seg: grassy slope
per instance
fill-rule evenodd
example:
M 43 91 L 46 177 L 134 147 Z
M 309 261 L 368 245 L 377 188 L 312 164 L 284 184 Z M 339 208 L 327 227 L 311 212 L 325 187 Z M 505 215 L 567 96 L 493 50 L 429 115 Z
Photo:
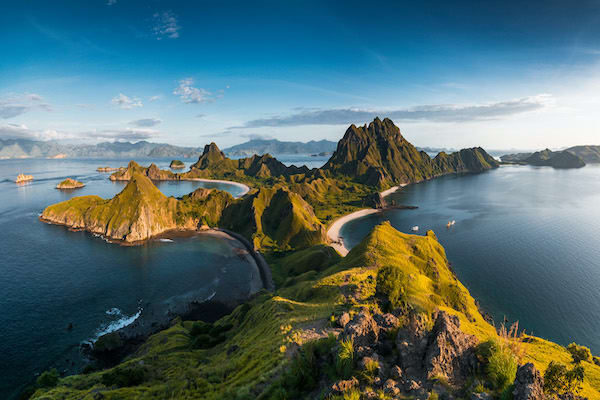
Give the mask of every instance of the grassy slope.
M 270 260 L 277 280 L 284 283 L 274 295 L 264 294 L 237 309 L 217 324 L 233 323 L 233 327 L 227 335 L 227 341 L 209 350 L 191 350 L 190 322 L 180 323 L 151 337 L 138 352 L 117 368 L 145 367 L 148 371 L 145 382 L 136 387 L 108 388 L 101 383 L 102 372 L 68 377 L 61 380 L 59 387 L 48 391 L 38 391 L 34 397 L 38 399 L 91 399 L 94 391 L 101 391 L 106 399 L 149 399 L 153 398 L 202 399 L 256 398 L 272 383 L 287 361 L 290 352 L 306 340 L 306 327 L 326 324 L 330 315 L 346 310 L 353 312 L 362 307 L 377 308 L 373 299 L 377 269 L 383 266 L 394 265 L 411 275 L 407 301 L 414 309 L 429 312 L 438 307 L 460 316 L 463 330 L 484 340 L 495 333 L 494 328 L 484 321 L 476 308 L 474 300 L 448 269 L 444 251 L 431 232 L 424 236 L 401 234 L 386 223 L 374 228 L 372 233 L 343 260 L 331 255 L 326 263 L 323 259 L 329 252 L 323 245 Z M 524 361 L 533 361 L 542 372 L 550 360 L 571 361 L 564 347 L 536 338 L 530 343 L 523 343 L 527 353 Z M 583 362 L 586 372 L 583 394 L 592 399 L 600 399 L 600 367 Z M 454 300 L 438 296 L 437 292 L 456 285 Z M 436 267 L 438 274 L 433 274 L 432 264 Z
M 177 201 L 173 198 L 168 198 L 162 194 L 146 176 L 135 173 L 129 183 L 120 193 L 110 200 L 103 200 L 96 196 L 88 196 L 78 197 L 47 207 L 42 214 L 42 218 L 78 228 L 83 228 L 116 239 L 128 241 L 138 241 L 167 230 L 175 228 L 175 213 L 177 206 Z

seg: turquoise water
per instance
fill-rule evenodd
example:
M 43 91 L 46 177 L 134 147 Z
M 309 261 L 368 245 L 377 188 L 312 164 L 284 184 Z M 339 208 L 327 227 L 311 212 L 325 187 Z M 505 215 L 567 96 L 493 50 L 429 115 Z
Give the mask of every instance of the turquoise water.
M 600 354 L 600 208 L 600 166 L 590 166 L 575 170 L 556 170 L 546 167 L 506 166 L 499 169 L 476 175 L 450 176 L 419 184 L 409 186 L 391 196 L 399 204 L 419 206 L 417 210 L 391 210 L 352 221 L 342 228 L 341 234 L 349 248 L 355 245 L 377 224 L 388 219 L 400 231 L 411 234 L 410 227 L 420 226 L 419 235 L 430 229 L 434 230 L 459 278 L 488 313 L 499 323 L 505 315 L 511 322 L 519 319 L 520 326 L 528 332 L 566 345 L 573 341 L 589 346 L 595 354 Z M 449 220 L 456 220 L 456 224 L 448 230 L 445 226 Z
M 179 296 L 200 300 L 212 297 L 244 297 L 249 294 L 251 284 L 257 280 L 255 268 L 241 260 L 224 239 L 206 235 L 177 239 L 173 242 L 153 242 L 137 247 L 124 247 L 108 243 L 85 232 L 71 232 L 61 226 L 48 225 L 39 221 L 38 216 L 46 206 L 75 196 L 95 194 L 107 199 L 118 193 L 126 184 L 108 181 L 108 174 L 96 173 L 97 166 L 125 166 L 128 160 L 0 160 L 0 294 L 0 398 L 11 398 L 38 373 L 54 366 L 64 373 L 72 373 L 82 366 L 79 344 L 134 320 L 139 312 L 163 310 Z M 157 185 L 167 195 L 180 196 L 200 187 L 218 187 L 237 195 L 241 189 L 231 185 L 196 182 L 164 182 Z M 66 177 L 75 178 L 87 184 L 84 188 L 67 192 L 53 188 Z M 15 185 L 14 180 L 20 172 L 34 175 L 35 181 L 23 186 Z M 160 168 L 167 168 L 170 160 L 155 160 Z M 143 165 L 149 165 L 149 160 L 136 160 Z M 73 330 L 66 330 L 69 323 L 73 323 Z

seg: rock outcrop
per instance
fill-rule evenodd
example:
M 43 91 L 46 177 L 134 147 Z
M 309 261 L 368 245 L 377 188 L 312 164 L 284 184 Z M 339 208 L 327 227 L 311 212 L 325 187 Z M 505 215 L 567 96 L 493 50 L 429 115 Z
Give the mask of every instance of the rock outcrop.
M 513 400 L 546 400 L 546 397 L 543 391 L 544 382 L 542 376 L 532 363 L 528 363 L 518 367 L 516 377 L 514 383 L 513 396 Z
M 185 168 L 185 164 L 182 161 L 178 160 L 172 160 L 169 167 L 172 169 L 181 169 Z
M 411 316 L 409 324 L 399 331 L 396 342 L 401 362 L 400 367 L 407 375 L 411 376 L 416 380 L 429 380 L 435 377 L 445 377 L 451 385 L 461 385 L 471 376 L 477 367 L 477 360 L 475 354 L 475 348 L 479 341 L 474 336 L 468 335 L 460 330 L 460 322 L 457 316 L 451 315 L 444 311 L 439 311 L 437 315 L 433 329 L 427 332 L 423 321 L 417 316 Z
M 434 326 L 429 336 L 424 361 L 428 379 L 438 376 L 445 376 L 451 384 L 461 384 L 465 382 L 467 378 L 471 376 L 477 367 L 477 359 L 475 355 L 475 348 L 479 340 L 474 336 L 465 334 L 460 329 L 460 319 L 455 315 L 451 315 L 444 311 L 439 311 Z
M 132 179 L 135 174 L 141 174 L 146 176 L 152 180 L 158 181 L 165 180 L 178 180 L 179 176 L 170 171 L 161 170 L 153 163 L 147 168 L 141 166 L 134 161 L 130 161 L 126 169 L 120 169 L 116 172 L 110 175 L 110 179 L 113 181 L 128 181 Z
M 59 189 L 73 189 L 80 188 L 86 186 L 83 183 L 71 178 L 68 178 L 58 184 L 56 188 Z
M 353 341 L 355 347 L 367 347 L 377 343 L 380 329 L 370 313 L 363 311 L 356 316 L 348 323 L 344 326 L 344 337 Z

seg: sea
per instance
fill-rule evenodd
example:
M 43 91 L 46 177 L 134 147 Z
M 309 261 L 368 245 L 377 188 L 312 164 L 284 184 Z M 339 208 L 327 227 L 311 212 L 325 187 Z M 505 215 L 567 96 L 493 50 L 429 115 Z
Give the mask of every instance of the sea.
M 111 198 L 125 187 L 125 183 L 109 181 L 109 174 L 96 172 L 98 166 L 125 167 L 129 160 L 74 160 L 20 159 L 16 160 L 0 160 L 0 399 L 13 399 L 44 370 L 56 367 L 61 374 L 71 374 L 81 370 L 86 361 L 80 353 L 80 345 L 133 322 L 145 312 L 169 309 L 171 304 L 183 301 L 202 301 L 221 296 L 245 298 L 256 285 L 256 267 L 241 259 L 226 239 L 204 234 L 189 237 L 155 240 L 141 246 L 128 247 L 110 243 L 87 232 L 73 232 L 64 227 L 44 223 L 37 219 L 46 206 L 80 195 L 98 195 L 103 198 Z M 237 196 L 243 189 L 233 185 L 210 182 L 157 182 L 158 187 L 165 195 L 179 197 L 201 187 L 219 188 Z M 69 176 L 86 184 L 84 188 L 68 191 L 56 190 L 56 185 Z M 20 172 L 33 175 L 35 180 L 19 186 L 13 181 Z M 141 166 L 155 162 L 160 168 L 168 169 L 170 160 L 139 160 Z M 196 160 L 183 160 L 188 165 Z
M 253 267 L 238 257 L 228 242 L 222 238 L 205 235 L 151 241 L 141 246 L 127 247 L 109 243 L 86 232 L 73 232 L 63 227 L 42 223 L 37 219 L 46 206 L 76 196 L 92 194 L 108 199 L 124 188 L 124 183 L 109 181 L 108 174 L 96 172 L 98 166 L 125 166 L 129 160 L 20 159 L 0 161 L 0 398 L 12 399 L 42 371 L 55 367 L 63 374 L 77 373 L 85 363 L 80 353 L 80 345 L 133 322 L 146 310 L 176 301 L 183 296 L 201 301 L 219 294 L 245 296 L 250 290 Z M 506 166 L 480 174 L 448 176 L 406 187 L 391 196 L 397 204 L 417 206 L 414 210 L 389 210 L 352 221 L 342 227 L 341 235 L 349 248 L 359 243 L 375 225 L 387 220 L 398 230 L 409 233 L 418 225 L 418 235 L 432 229 L 444 247 L 453 269 L 482 307 L 499 324 L 506 318 L 510 323 L 518 321 L 522 330 L 566 345 L 573 342 L 589 346 L 595 354 L 600 354 L 600 183 L 600 166 L 591 165 L 581 169 L 557 170 L 548 167 Z M 232 185 L 191 181 L 158 183 L 158 187 L 165 195 L 179 197 L 201 187 L 215 187 L 239 196 L 241 189 Z M 287 164 L 321 167 L 327 158 L 294 155 L 277 157 Z M 85 188 L 61 192 L 54 187 L 67 176 L 86 183 Z M 138 159 L 141 165 L 155 164 L 166 170 L 170 159 Z M 30 184 L 16 185 L 14 180 L 19 173 L 31 174 L 36 178 Z M 448 221 L 457 221 L 449 229 Z M 188 165 L 196 160 L 183 160 Z
M 398 205 L 418 206 L 415 210 L 393 209 L 351 221 L 343 226 L 340 233 L 348 248 L 355 246 L 378 224 L 388 220 L 397 230 L 413 234 L 413 227 L 418 227 L 417 235 L 433 230 L 444 247 L 453 270 L 484 310 L 492 316 L 498 328 L 506 318 L 507 325 L 518 321 L 520 330 L 566 345 L 573 342 L 590 347 L 593 353 L 600 355 L 600 250 L 600 165 L 589 165 L 583 168 L 562 170 L 549 167 L 505 166 L 480 174 L 447 176 L 406 187 L 388 197 Z M 455 221 L 454 225 L 447 227 L 448 221 Z

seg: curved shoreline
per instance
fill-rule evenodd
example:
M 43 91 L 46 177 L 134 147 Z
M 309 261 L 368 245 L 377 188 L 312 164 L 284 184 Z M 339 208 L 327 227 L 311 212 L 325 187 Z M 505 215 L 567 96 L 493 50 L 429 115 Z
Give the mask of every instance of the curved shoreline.
M 200 178 L 188 178 L 186 179 L 179 179 L 182 181 L 196 181 L 210 183 L 212 182 L 217 183 L 230 184 L 230 185 L 238 187 L 242 189 L 242 193 L 237 196 L 233 196 L 237 198 L 238 198 L 242 197 L 247 194 L 250 190 L 250 187 L 242 183 L 233 181 L 223 180 L 219 180 Z
M 335 220 L 330 226 L 327 231 L 327 237 L 330 241 L 330 245 L 341 255 L 345 257 L 348 253 L 349 249 L 345 247 L 343 239 L 340 235 L 342 227 L 347 223 L 351 221 L 365 216 L 382 212 L 385 209 L 378 209 L 370 208 L 368 209 L 362 209 L 343 216 Z M 395 186 L 384 191 L 380 192 L 381 197 L 385 197 L 408 185 L 409 184 L 402 184 L 398 186 Z

